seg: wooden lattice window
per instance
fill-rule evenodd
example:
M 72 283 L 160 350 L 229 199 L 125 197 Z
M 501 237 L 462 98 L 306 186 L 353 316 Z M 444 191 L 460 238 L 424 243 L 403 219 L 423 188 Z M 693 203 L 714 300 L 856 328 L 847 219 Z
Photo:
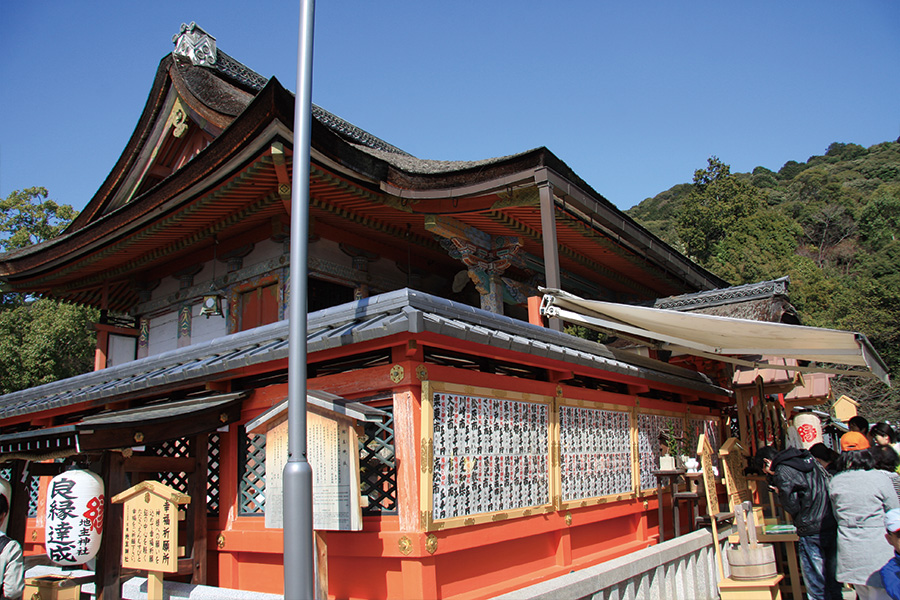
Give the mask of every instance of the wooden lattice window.
M 393 407 L 380 407 L 388 413 L 383 422 L 366 422 L 365 427 L 365 439 L 359 441 L 361 494 L 368 497 L 368 505 L 364 510 L 364 514 L 381 514 L 391 511 L 396 511 L 397 499 L 397 489 L 393 421 Z
M 188 440 L 184 438 L 180 438 L 163 442 L 157 445 L 149 447 L 148 450 L 159 456 L 174 458 L 190 457 L 190 450 Z M 189 486 L 188 475 L 183 472 L 157 472 L 156 479 L 160 482 L 183 494 L 189 495 L 190 491 Z
M 32 518 L 37 517 L 40 487 L 40 477 L 29 477 L 29 498 L 28 517 Z
M 208 436 L 207 475 L 207 495 L 206 502 L 208 515 L 215 516 L 219 515 L 220 481 L 219 473 L 220 443 L 220 437 L 218 433 L 213 433 Z M 174 439 L 150 447 L 149 451 L 159 456 L 176 458 L 190 456 L 190 446 L 188 440 L 184 438 Z M 188 473 L 160 472 L 155 475 L 160 482 L 182 493 L 189 495 L 190 494 Z
M 217 516 L 219 513 L 220 491 L 220 433 L 213 433 L 208 436 L 208 459 L 207 470 L 208 474 L 207 495 L 207 508 L 209 516 Z
M 397 499 L 397 490 L 392 407 L 381 408 L 390 414 L 382 423 L 367 423 L 365 428 L 366 440 L 359 442 L 361 493 L 369 498 L 368 506 L 364 510 L 364 514 L 382 514 L 389 511 L 396 511 Z M 239 500 L 239 515 L 265 515 L 266 471 L 265 457 L 266 436 L 262 434 L 248 434 L 244 433 L 240 436 L 241 444 L 241 461 L 243 465 L 240 479 Z
M 239 487 L 239 515 L 264 515 L 265 510 L 266 472 L 265 458 L 266 436 L 262 434 L 246 434 L 242 428 L 240 437 L 241 443 L 240 455 L 242 459 L 239 464 L 243 464 Z
M 40 478 L 38 477 L 28 476 L 29 501 L 27 517 L 32 518 L 37 517 L 37 512 L 40 484 Z M 12 482 L 13 471 L 11 467 L 5 467 L 0 470 L 0 476 L 8 482 Z

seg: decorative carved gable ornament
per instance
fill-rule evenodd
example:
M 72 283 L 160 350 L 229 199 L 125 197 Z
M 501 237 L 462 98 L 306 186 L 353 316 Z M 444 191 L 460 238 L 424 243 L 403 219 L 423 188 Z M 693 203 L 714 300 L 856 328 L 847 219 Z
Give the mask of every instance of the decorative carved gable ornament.
M 181 24 L 180 33 L 172 37 L 175 44 L 174 55 L 190 59 L 193 65 L 211 67 L 215 65 L 217 58 L 216 39 L 194 23 L 193 21 L 190 25 Z

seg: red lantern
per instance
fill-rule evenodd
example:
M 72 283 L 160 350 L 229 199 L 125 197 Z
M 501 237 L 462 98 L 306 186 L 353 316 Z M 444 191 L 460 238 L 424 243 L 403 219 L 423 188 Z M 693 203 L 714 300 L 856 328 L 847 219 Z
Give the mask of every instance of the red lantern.
M 99 549 L 103 525 L 104 507 L 104 486 L 99 476 L 87 470 L 71 470 L 56 476 L 51 480 L 47 490 L 46 513 L 46 553 L 52 562 L 62 565 L 80 565 L 94 558 Z

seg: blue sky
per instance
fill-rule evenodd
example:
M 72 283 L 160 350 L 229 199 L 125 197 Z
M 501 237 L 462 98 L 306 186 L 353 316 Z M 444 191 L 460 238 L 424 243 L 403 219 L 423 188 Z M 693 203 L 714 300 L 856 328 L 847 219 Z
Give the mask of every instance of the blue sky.
M 486 1 L 320 0 L 316 6 L 313 99 L 317 104 L 422 159 L 470 160 L 507 155 L 545 145 L 599 192 L 624 210 L 676 184 L 685 182 L 715 154 L 738 172 L 760 165 L 777 171 L 785 162 L 823 153 L 831 142 L 852 142 L 866 146 L 900 137 L 900 4 L 894 0 L 859 1 L 729 2 Z M 298 2 L 93 1 L 89 2 L 0 0 L 0 197 L 29 186 L 46 186 L 54 199 L 82 209 L 102 183 L 134 129 L 161 58 L 174 49 L 171 39 L 182 23 L 196 22 L 215 37 L 220 48 L 264 76 L 276 76 L 288 89 L 295 90 Z

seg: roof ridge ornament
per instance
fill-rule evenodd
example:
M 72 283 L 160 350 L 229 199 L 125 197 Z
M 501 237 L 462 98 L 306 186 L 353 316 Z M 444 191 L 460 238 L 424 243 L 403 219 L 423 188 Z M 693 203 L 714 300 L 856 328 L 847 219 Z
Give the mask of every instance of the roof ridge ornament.
M 179 33 L 173 36 L 172 40 L 175 45 L 174 55 L 190 59 L 193 65 L 198 66 L 213 67 L 217 60 L 216 39 L 192 21 L 190 25 L 182 24 Z

